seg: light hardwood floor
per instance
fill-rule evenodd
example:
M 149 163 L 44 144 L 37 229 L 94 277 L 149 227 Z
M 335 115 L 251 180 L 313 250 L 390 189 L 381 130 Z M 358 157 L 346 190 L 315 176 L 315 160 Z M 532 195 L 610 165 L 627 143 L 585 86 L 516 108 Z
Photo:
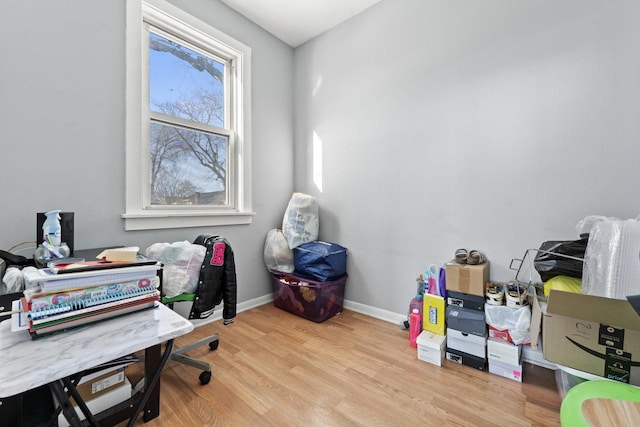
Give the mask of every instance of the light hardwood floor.
M 199 371 L 170 361 L 162 373 L 161 416 L 144 425 L 151 427 L 166 426 L 409 426 L 559 426 L 560 398 L 556 390 L 553 372 L 535 365 L 525 364 L 524 384 L 447 361 L 440 367 L 418 360 L 415 349 L 408 344 L 408 333 L 396 325 L 347 310 L 333 318 L 318 324 L 293 315 L 267 304 L 239 314 L 234 324 L 225 326 L 218 322 L 198 328 L 188 336 L 176 340 L 177 345 L 217 332 L 221 335 L 219 349 L 212 351 L 205 347 L 192 351 L 189 355 L 208 360 L 213 366 L 212 381 L 207 385 L 199 385 Z

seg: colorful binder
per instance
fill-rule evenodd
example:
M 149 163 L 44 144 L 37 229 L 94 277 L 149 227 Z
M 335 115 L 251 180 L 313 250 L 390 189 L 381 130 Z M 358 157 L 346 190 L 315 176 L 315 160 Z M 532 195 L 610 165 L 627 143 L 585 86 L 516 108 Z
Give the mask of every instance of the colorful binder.
M 158 289 L 160 281 L 159 277 L 154 277 L 121 283 L 108 284 L 90 288 L 65 291 L 53 294 L 45 295 L 35 294 L 22 298 L 23 311 L 28 312 L 29 322 L 29 330 L 33 337 L 61 330 L 151 307 L 155 307 L 160 299 L 160 293 Z

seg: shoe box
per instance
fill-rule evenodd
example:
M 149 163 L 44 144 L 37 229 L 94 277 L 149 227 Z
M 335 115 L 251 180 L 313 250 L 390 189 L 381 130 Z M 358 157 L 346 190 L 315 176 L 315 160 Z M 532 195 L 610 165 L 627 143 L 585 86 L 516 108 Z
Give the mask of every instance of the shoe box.
M 521 361 L 518 362 L 518 364 L 514 365 L 507 364 L 494 359 L 488 359 L 489 372 L 492 374 L 498 375 L 515 381 L 522 382 L 523 376 L 523 366 Z
M 495 338 L 489 338 L 487 341 L 487 357 L 505 364 L 516 366 L 520 364 L 522 349 L 522 345 L 516 345 L 504 340 Z
M 522 345 L 516 345 L 505 340 L 497 338 L 489 338 L 487 341 L 487 353 L 489 369 L 490 373 L 494 374 L 520 382 L 522 382 Z
M 449 328 L 447 328 L 447 348 L 455 350 L 485 359 L 487 355 L 487 341 L 486 334 L 484 337 Z
M 460 308 L 456 306 L 448 306 L 446 310 L 446 321 L 449 328 L 482 337 L 487 337 L 487 329 L 484 311 L 474 310 L 466 308 Z
M 482 370 L 486 370 L 486 352 L 487 330 L 484 311 L 476 309 L 464 308 L 455 305 L 447 306 L 446 314 L 447 330 L 447 346 L 445 355 L 448 360 Z
M 479 357 L 447 347 L 445 355 L 446 359 L 450 361 L 484 371 L 486 370 L 486 358 Z
M 460 308 L 475 310 L 484 311 L 485 298 L 480 296 L 453 291 L 447 291 L 447 304 L 450 306 L 454 306 Z

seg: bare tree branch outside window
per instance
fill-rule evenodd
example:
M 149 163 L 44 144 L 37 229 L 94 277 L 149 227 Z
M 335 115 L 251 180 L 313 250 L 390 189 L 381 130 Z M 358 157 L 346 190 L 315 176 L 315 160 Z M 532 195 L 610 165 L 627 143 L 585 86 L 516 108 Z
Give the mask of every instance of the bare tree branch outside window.
M 218 204 L 226 203 L 228 137 L 198 128 L 198 123 L 223 128 L 225 120 L 224 85 L 224 65 L 214 59 L 150 32 L 150 107 L 152 111 L 194 122 L 194 127 L 151 122 L 150 170 L 151 204 L 167 205 Z

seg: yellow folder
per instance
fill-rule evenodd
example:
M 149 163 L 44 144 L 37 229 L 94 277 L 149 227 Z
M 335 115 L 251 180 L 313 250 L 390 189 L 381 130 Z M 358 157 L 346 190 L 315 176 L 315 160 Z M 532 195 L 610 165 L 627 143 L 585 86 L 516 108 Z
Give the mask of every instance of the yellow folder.
M 439 296 L 430 294 L 424 294 L 423 299 L 424 303 L 423 310 L 423 329 L 437 334 L 444 335 L 446 330 L 445 321 L 445 299 Z

